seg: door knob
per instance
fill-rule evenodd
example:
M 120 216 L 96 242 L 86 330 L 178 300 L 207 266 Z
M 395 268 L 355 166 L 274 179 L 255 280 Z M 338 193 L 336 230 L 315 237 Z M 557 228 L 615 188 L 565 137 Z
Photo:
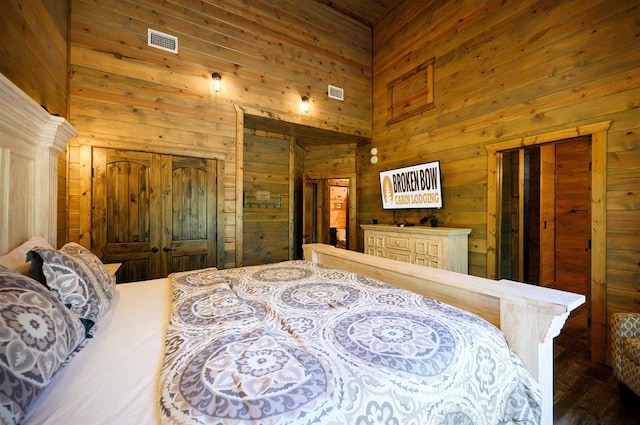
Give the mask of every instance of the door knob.
M 149 250 L 143 252 L 148 252 L 157 253 L 159 250 L 159 248 L 155 247 L 154 247 Z
M 168 247 L 165 246 L 164 248 L 163 246 L 163 250 L 166 254 L 166 252 L 175 251 L 178 249 L 172 249 Z

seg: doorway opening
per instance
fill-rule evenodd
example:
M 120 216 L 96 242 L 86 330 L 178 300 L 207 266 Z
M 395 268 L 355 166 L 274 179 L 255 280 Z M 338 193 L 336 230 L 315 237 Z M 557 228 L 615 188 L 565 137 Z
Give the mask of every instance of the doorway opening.
M 348 211 L 349 189 L 349 179 L 331 179 L 329 182 L 329 195 L 330 235 L 329 244 L 336 247 L 346 249 L 348 233 Z
M 589 298 L 590 264 L 590 209 L 591 185 L 590 178 L 591 158 L 591 136 L 583 136 L 576 138 L 516 149 L 503 152 L 501 165 L 502 175 L 499 236 L 498 277 L 582 294 Z
M 502 191 L 504 175 L 505 156 L 510 156 L 509 152 L 575 138 L 579 136 L 588 136 L 591 140 L 589 177 L 591 194 L 588 204 L 588 212 L 586 220 L 588 224 L 591 244 L 589 251 L 589 278 L 587 289 L 591 324 L 590 335 L 592 360 L 602 363 L 606 362 L 606 306 L 607 302 L 606 289 L 606 151 L 607 132 L 612 122 L 607 121 L 502 142 L 485 146 L 488 152 L 487 201 L 487 277 L 495 279 L 499 277 L 502 270 L 501 259 L 501 244 L 503 240 L 500 236 L 503 224 L 501 211 L 503 207 Z M 518 262 L 523 263 L 523 254 L 518 252 Z M 564 212 L 576 215 L 578 208 L 573 213 L 571 208 Z M 521 228 L 524 228 L 524 217 L 519 219 Z M 519 232 L 517 238 L 525 239 L 524 233 Z M 518 172 L 518 179 L 523 179 L 524 173 Z M 554 256 L 558 251 L 557 244 L 553 248 Z M 517 155 L 524 157 L 524 150 Z
M 304 243 L 324 243 L 341 248 L 347 249 L 349 245 L 350 216 L 349 211 L 354 201 L 350 197 L 352 181 L 348 178 L 328 178 L 324 179 L 305 179 L 304 188 L 304 214 L 303 227 Z

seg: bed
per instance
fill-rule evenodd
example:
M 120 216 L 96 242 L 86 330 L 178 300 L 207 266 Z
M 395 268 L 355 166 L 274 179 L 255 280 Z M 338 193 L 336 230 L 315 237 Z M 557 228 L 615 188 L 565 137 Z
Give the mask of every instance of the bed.
M 499 348 L 507 346 L 500 331 L 469 313 L 359 275 L 304 261 L 290 262 L 228 270 L 207 270 L 181 273 L 166 279 L 120 285 L 112 307 L 101 320 L 93 338 L 82 347 L 39 396 L 26 418 L 25 424 L 68 423 L 117 423 L 121 424 L 192 423 L 258 424 L 269 423 L 368 423 L 366 419 L 377 414 L 391 423 L 434 424 L 464 418 L 471 423 L 539 423 L 541 402 L 538 386 L 513 353 Z M 178 302 L 169 321 L 172 298 Z M 409 341 L 407 332 L 414 332 L 415 338 Z M 437 318 L 443 312 L 447 322 Z
M 89 281 L 93 275 L 104 286 L 83 297 L 102 301 L 75 314 L 85 315 L 82 329 L 69 317 L 76 304 L 51 298 L 50 293 L 63 294 L 65 280 L 41 297 L 48 304 L 60 303 L 59 321 L 69 321 L 65 350 L 56 351 L 59 370 L 50 374 L 21 421 L 26 424 L 71 423 L 155 424 L 160 423 L 218 423 L 235 424 L 290 423 L 441 423 L 458 420 L 473 423 L 519 422 L 552 424 L 553 396 L 553 342 L 571 311 L 584 302 L 584 296 L 505 281 L 495 281 L 388 260 L 324 245 L 304 245 L 305 260 L 229 270 L 211 269 L 175 274 L 168 278 L 116 286 L 81 247 L 67 247 L 65 253 L 85 260 L 85 266 L 74 272 Z M 46 261 L 57 254 L 55 224 L 56 155 L 74 130 L 64 120 L 48 116 L 2 76 L 0 83 L 4 111 L 11 111 L 0 124 L 0 184 L 0 255 L 7 255 L 34 235 L 48 244 L 38 254 L 49 274 L 77 266 L 75 262 L 46 268 Z M 270 368 L 255 368 L 266 360 L 245 353 L 281 352 Z M 32 120 L 31 113 L 44 122 L 37 132 L 15 129 Z M 234 357 L 236 367 L 254 377 L 247 381 L 229 372 Z M 421 335 L 407 344 L 402 329 Z M 437 392 L 427 395 L 424 384 L 437 387 Z M 461 331 L 473 328 L 480 333 L 470 336 Z M 45 197 L 38 185 L 47 180 Z M 375 340 L 371 336 L 373 327 L 379 330 Z M 208 419 L 200 419 L 213 406 Z M 193 298 L 202 291 L 202 300 Z

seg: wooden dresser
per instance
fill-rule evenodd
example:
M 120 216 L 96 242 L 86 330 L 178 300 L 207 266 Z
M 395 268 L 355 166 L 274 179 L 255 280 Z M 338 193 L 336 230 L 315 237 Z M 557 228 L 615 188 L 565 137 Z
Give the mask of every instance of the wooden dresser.
M 371 255 L 463 273 L 468 273 L 468 236 L 472 230 L 467 228 L 455 228 L 418 226 L 400 227 L 388 225 L 360 225 L 364 232 L 364 252 Z

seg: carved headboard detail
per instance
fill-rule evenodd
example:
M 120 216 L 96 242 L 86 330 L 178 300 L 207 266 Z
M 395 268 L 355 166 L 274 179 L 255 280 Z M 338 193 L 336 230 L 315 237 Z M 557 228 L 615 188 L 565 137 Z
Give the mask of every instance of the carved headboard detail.
M 0 74 L 0 256 L 33 236 L 45 237 L 52 245 L 56 246 L 57 211 L 58 155 L 64 148 L 69 139 L 77 134 L 76 130 L 63 118 L 51 115 L 2 74 Z

